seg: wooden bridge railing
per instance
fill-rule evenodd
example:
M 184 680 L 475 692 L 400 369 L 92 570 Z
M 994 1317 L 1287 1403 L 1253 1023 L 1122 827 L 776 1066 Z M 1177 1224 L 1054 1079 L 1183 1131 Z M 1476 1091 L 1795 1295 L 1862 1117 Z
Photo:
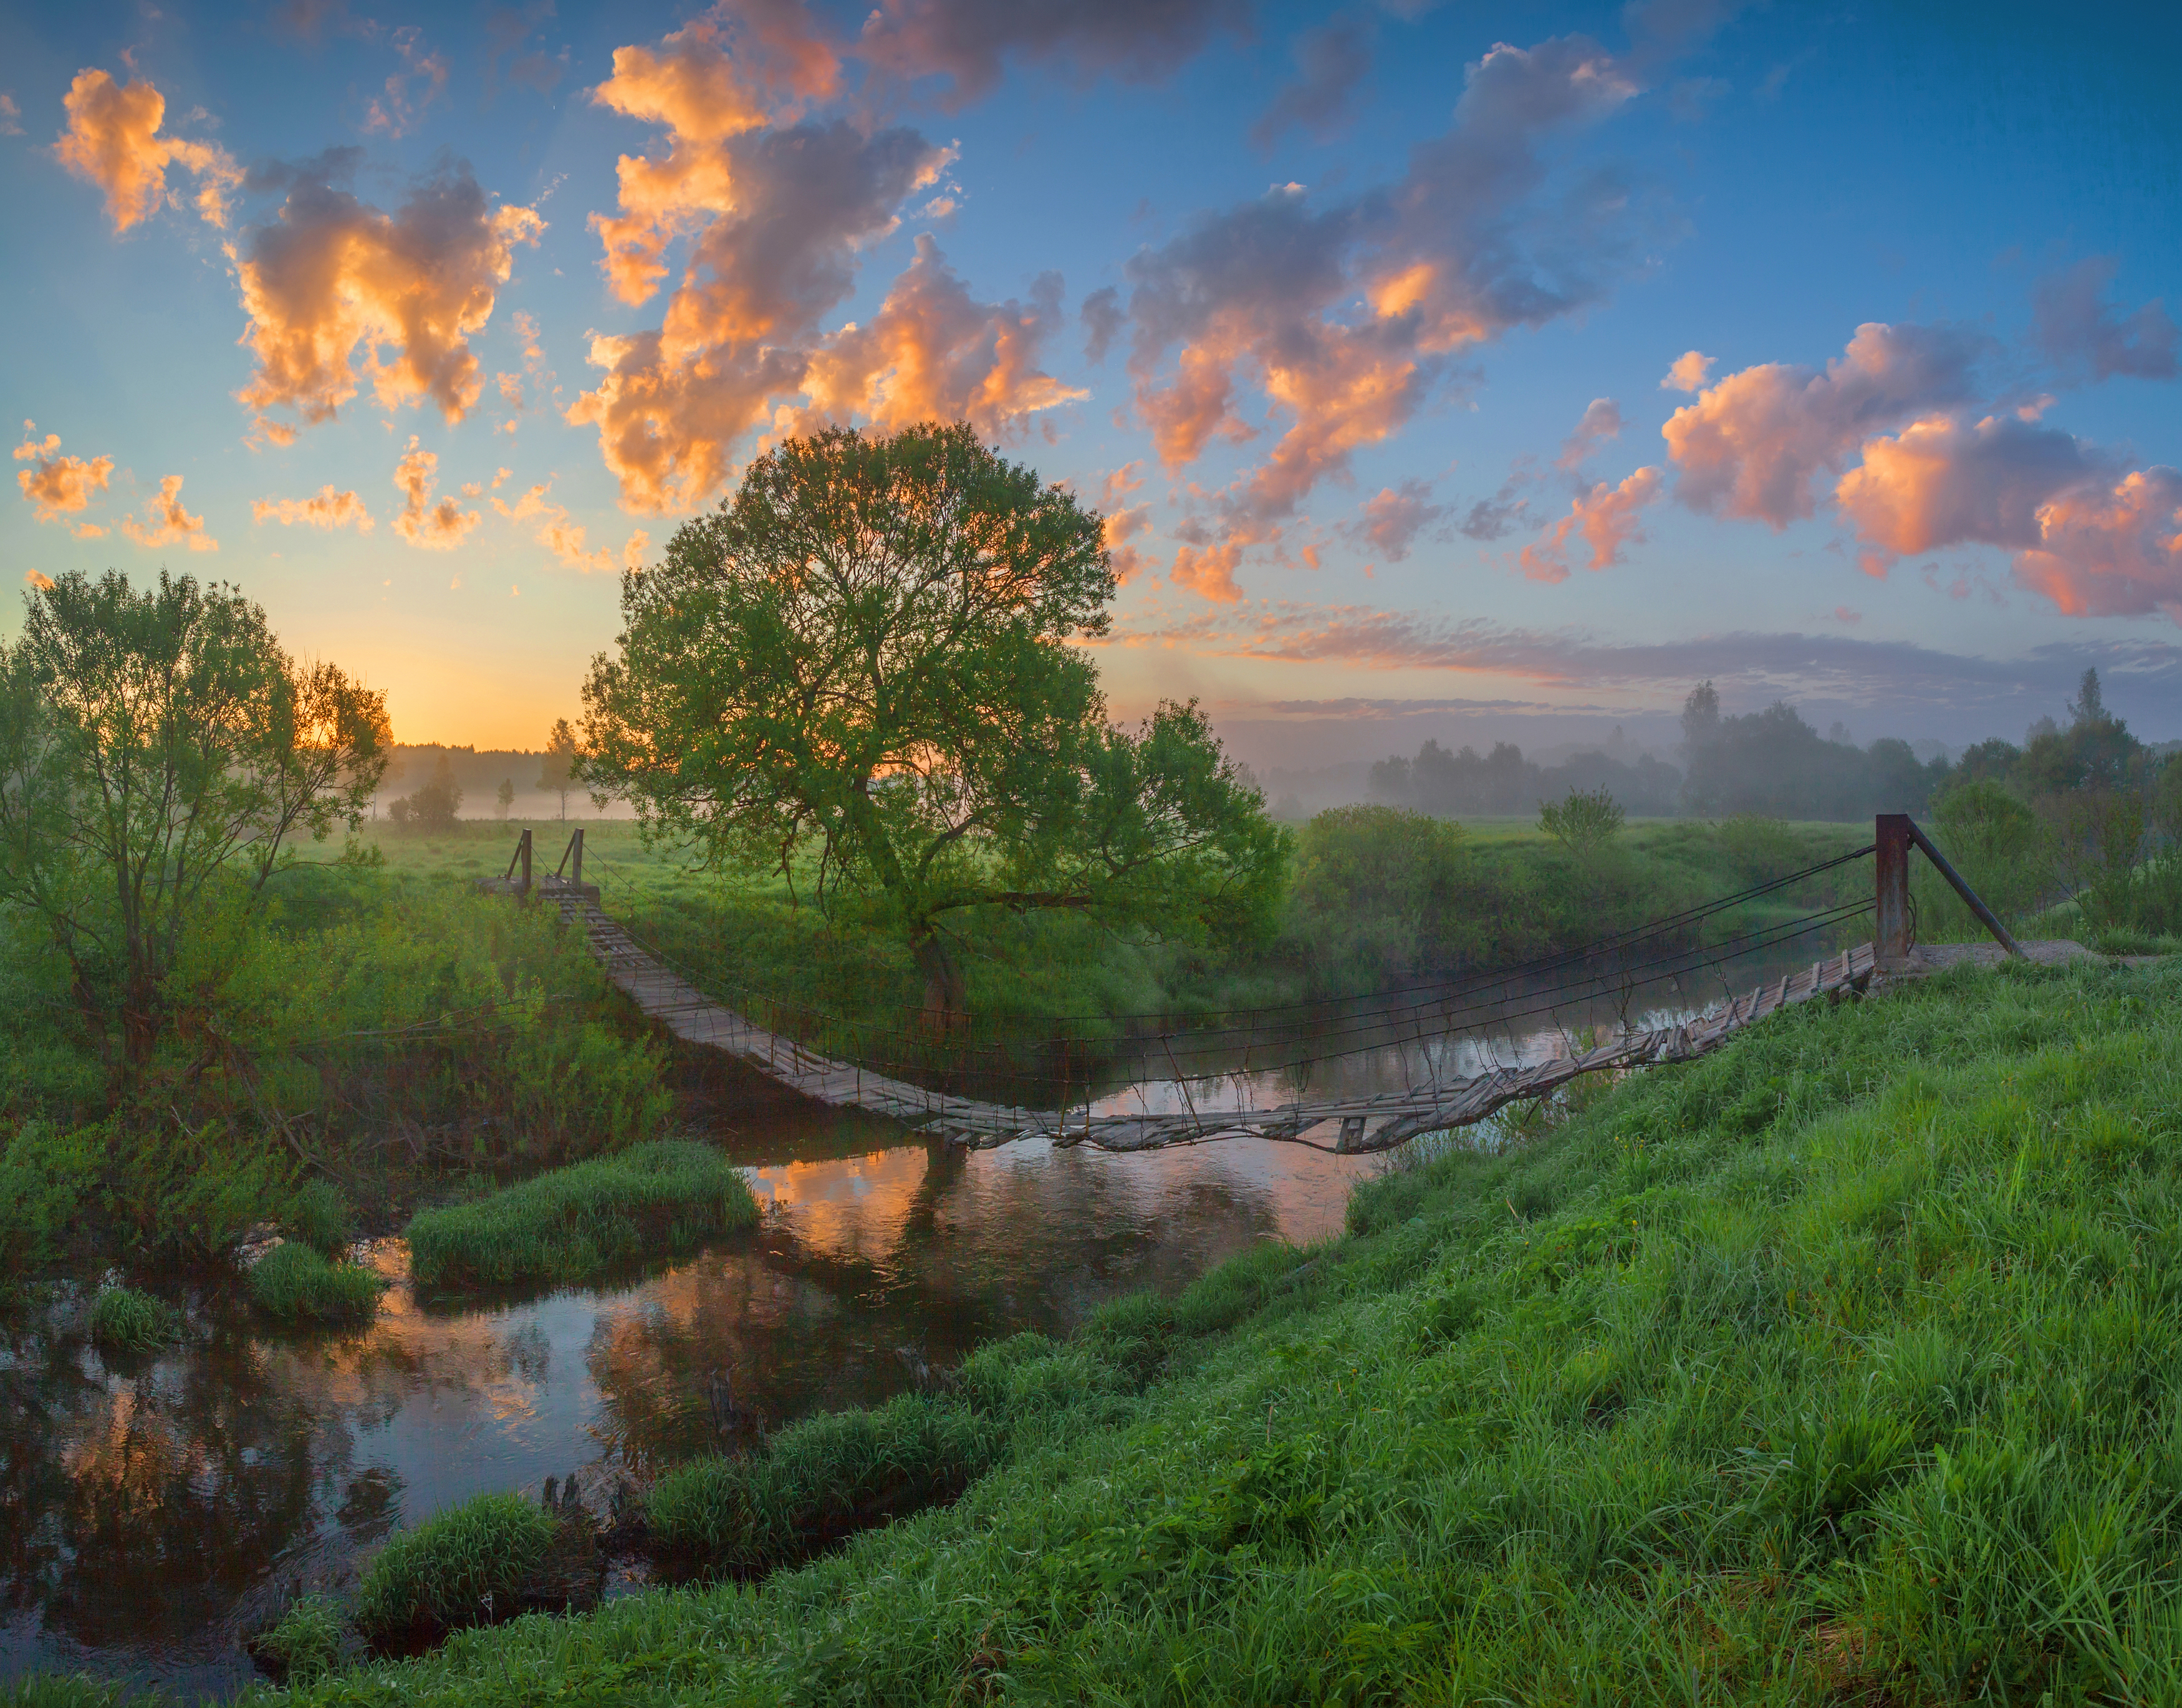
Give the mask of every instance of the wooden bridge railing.
M 1880 814 L 1875 818 L 1876 896 L 1874 944 L 1880 968 L 1907 959 L 1913 944 L 1908 882 L 1909 854 L 1913 847 L 1923 853 L 1980 922 L 2009 954 L 2021 958 L 2024 950 L 2000 920 L 1908 814 Z

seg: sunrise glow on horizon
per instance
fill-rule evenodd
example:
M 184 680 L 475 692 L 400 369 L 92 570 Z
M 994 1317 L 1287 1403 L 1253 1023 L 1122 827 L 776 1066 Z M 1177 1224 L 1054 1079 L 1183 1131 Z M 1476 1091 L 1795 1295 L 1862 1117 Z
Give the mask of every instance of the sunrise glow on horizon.
M 1440 740 L 1671 740 L 1683 694 L 1709 677 L 1734 711 L 1788 697 L 1819 727 L 1965 743 L 2058 711 L 2086 665 L 2145 738 L 2182 738 L 2182 199 L 2173 13 L 1729 4 L 1254 6 L 1243 0 L 939 0 L 388 9 L 367 0 L 163 4 L 13 8 L 0 23 L 0 169 L 16 492 L 4 507 L 5 580 L 164 567 L 241 586 L 294 650 L 332 658 L 385 692 L 400 740 L 537 748 L 617 627 L 618 578 L 720 499 L 768 443 L 823 426 L 959 419 L 1102 511 L 1123 585 L 1100 659 L 1117 716 L 1195 694 L 1240 755 L 1261 768 L 1351 762 Z

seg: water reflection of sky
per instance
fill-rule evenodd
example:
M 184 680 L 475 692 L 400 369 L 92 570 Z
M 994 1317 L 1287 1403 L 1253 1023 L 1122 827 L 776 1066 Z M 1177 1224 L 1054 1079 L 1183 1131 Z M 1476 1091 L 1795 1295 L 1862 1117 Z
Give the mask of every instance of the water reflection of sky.
M 1258 1239 L 1315 1240 L 1338 1230 L 1349 1186 L 1372 1164 L 1249 1140 L 1129 1158 L 1030 1143 L 970 1155 L 910 1141 L 883 1124 L 771 1103 L 754 1091 L 726 1142 L 767 1211 L 762 1231 L 620 1286 L 479 1303 L 414 1297 L 399 1241 L 379 1241 L 368 1257 L 395 1281 L 367 1333 L 315 1338 L 266 1338 L 230 1304 L 191 1301 L 189 1344 L 141 1368 L 110 1369 L 84 1338 L 81 1301 L 62 1306 L 0 1351 L 0 1678 L 46 1666 L 132 1674 L 191 1693 L 229 1694 L 249 1676 L 240 1641 L 296 1590 L 342 1584 L 391 1531 L 482 1491 L 529 1488 L 577 1468 L 594 1487 L 619 1470 L 639 1474 L 712 1444 L 706 1379 L 724 1375 L 739 1405 L 777 1423 L 815 1409 L 878 1400 L 909 1385 L 908 1351 L 936 1365 L 1018 1328 L 1063 1332 L 1105 1298 L 1145 1285 L 1172 1290 Z

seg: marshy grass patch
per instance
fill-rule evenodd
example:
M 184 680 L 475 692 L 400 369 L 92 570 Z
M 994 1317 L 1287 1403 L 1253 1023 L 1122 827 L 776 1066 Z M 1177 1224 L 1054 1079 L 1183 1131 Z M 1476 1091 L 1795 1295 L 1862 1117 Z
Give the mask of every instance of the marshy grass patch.
M 710 1237 L 754 1228 L 761 1219 L 756 1202 L 742 1175 L 714 1147 L 700 1141 L 663 1140 L 639 1144 L 612 1155 L 560 1168 L 469 1202 L 421 1211 L 407 1229 L 413 1278 L 425 1287 L 490 1286 L 582 1281 L 645 1258 L 685 1255 Z
M 157 1351 L 179 1339 L 183 1324 L 179 1312 L 151 1295 L 124 1286 L 108 1286 L 97 1294 L 90 1310 L 88 1325 L 92 1340 L 102 1351 L 139 1357 Z
M 373 1561 L 360 1585 L 352 1616 L 357 1630 L 377 1648 L 397 1650 L 434 1640 L 448 1631 L 511 1618 L 523 1609 L 523 1590 L 549 1559 L 559 1526 L 554 1516 L 518 1495 L 501 1494 L 476 1497 L 394 1537 Z
M 279 1621 L 252 1639 L 247 1645 L 253 1658 L 276 1683 L 307 1687 L 335 1670 L 342 1659 L 346 1622 L 341 1603 L 327 1595 L 307 1595 L 292 1602 Z
M 357 1224 L 355 1213 L 346 1196 L 335 1183 L 322 1177 L 310 1180 L 296 1191 L 281 1223 L 290 1239 L 300 1241 L 330 1259 L 338 1258 L 354 1241 Z
M 362 1325 L 373 1320 L 386 1282 L 373 1270 L 356 1263 L 331 1262 L 318 1250 L 299 1240 L 291 1240 L 263 1256 L 249 1272 L 249 1287 L 253 1303 L 269 1315 L 290 1324 Z

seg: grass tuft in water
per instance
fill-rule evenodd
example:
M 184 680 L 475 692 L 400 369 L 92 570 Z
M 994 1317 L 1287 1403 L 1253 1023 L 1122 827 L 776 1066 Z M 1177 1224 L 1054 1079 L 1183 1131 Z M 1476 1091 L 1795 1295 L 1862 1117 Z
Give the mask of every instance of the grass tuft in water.
M 398 1649 L 464 1626 L 493 1623 L 520 1611 L 524 1587 L 546 1561 L 558 1528 L 555 1517 L 517 1495 L 478 1496 L 395 1537 L 374 1560 L 362 1583 L 352 1617 L 358 1630 L 377 1646 Z
M 669 1473 L 653 1488 L 646 1515 L 654 1545 L 671 1566 L 686 1573 L 752 1576 L 807 1558 L 854 1532 L 955 1496 L 1001 1456 L 1005 1432 L 993 1418 L 950 1399 L 906 1394 L 878 1408 L 820 1415 L 791 1425 L 771 1437 L 760 1453 L 699 1461 Z
M 163 1302 L 149 1295 L 126 1287 L 113 1285 L 100 1291 L 90 1311 L 89 1327 L 92 1340 L 102 1351 L 139 1355 L 158 1351 L 178 1337 L 181 1325 L 180 1314 Z
M 425 1210 L 413 1218 L 407 1230 L 413 1278 L 422 1286 L 492 1285 L 579 1281 L 648 1257 L 684 1254 L 711 1236 L 756 1226 L 760 1216 L 756 1201 L 742 1175 L 712 1146 L 693 1141 L 653 1141 L 607 1157 L 551 1171 L 470 1202 Z
M 283 1219 L 285 1231 L 291 1240 L 301 1241 L 329 1258 L 338 1258 L 353 1241 L 356 1224 L 354 1212 L 341 1189 L 331 1181 L 319 1177 L 310 1180 L 296 1192 Z
M 249 1644 L 252 1655 L 277 1683 L 307 1687 L 335 1669 L 341 1661 L 344 1622 L 340 1604 L 330 1596 L 312 1594 L 296 1600 L 276 1624 L 258 1634 Z
M 310 1246 L 293 1239 L 267 1253 L 250 1269 L 249 1284 L 253 1302 L 268 1314 L 290 1324 L 356 1324 L 368 1323 L 374 1317 L 385 1281 L 371 1270 L 357 1264 L 330 1262 Z

